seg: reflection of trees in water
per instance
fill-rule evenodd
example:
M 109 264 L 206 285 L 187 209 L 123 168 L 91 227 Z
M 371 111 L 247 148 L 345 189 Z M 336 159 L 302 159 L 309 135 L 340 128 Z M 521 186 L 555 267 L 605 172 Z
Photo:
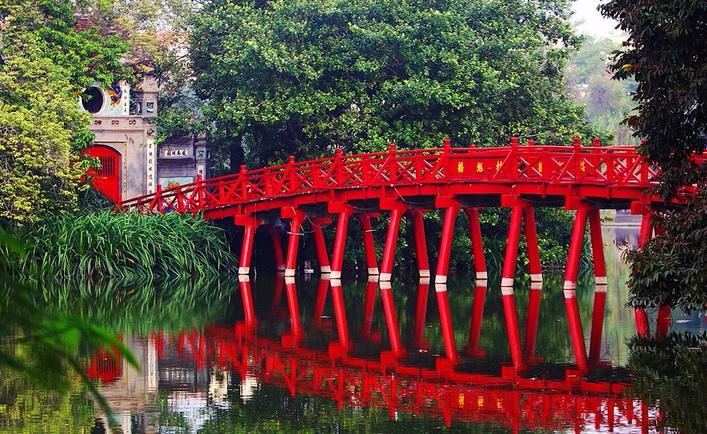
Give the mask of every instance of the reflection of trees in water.
M 707 429 L 707 414 L 705 410 L 707 383 L 707 332 L 695 333 L 671 333 L 662 341 L 641 338 L 637 336 L 629 341 L 630 358 L 629 363 L 634 375 L 632 386 L 629 393 L 659 408 L 661 415 L 658 422 L 658 428 L 669 427 L 684 433 L 704 433 Z

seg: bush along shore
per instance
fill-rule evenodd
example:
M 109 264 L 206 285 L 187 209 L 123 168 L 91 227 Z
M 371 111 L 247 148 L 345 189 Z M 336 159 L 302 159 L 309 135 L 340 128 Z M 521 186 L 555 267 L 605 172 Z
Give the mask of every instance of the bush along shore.
M 39 280 L 52 279 L 67 280 L 74 279 L 85 280 L 116 279 L 142 282 L 168 279 L 173 280 L 199 278 L 210 278 L 235 272 L 237 261 L 230 251 L 225 232 L 199 217 L 169 213 L 164 215 L 144 216 L 134 213 L 117 213 L 105 211 L 76 215 L 67 214 L 55 216 L 33 226 L 23 228 L 17 236 L 26 241 L 27 248 L 15 268 L 24 275 Z

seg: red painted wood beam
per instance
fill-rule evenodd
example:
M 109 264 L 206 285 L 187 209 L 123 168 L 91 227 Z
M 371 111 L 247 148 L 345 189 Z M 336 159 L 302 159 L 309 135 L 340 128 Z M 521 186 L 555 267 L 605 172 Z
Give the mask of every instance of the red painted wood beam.
M 589 213 L 590 234 L 595 278 L 594 301 L 593 305 L 591 333 L 590 338 L 589 360 L 595 364 L 599 361 L 601 354 L 601 345 L 603 330 L 607 292 L 607 280 L 601 226 L 600 209 L 592 209 Z
M 363 236 L 364 247 L 367 270 L 369 275 L 378 275 L 379 273 L 378 264 L 376 255 L 375 242 L 373 235 L 373 232 L 370 215 L 366 213 L 359 213 L 357 216 L 360 223 Z
M 537 332 L 538 326 L 543 283 L 541 261 L 540 262 L 538 240 L 535 215 L 533 207 L 529 206 L 524 209 L 525 236 L 526 240 L 531 284 L 529 296 L 524 347 L 524 357 L 529 361 L 534 360 Z
M 514 279 L 517 257 L 517 253 L 520 235 L 523 211 L 523 206 L 517 205 L 512 207 L 506 248 L 503 268 L 502 272 L 501 289 L 502 299 L 511 356 L 514 367 L 518 370 L 524 369 L 525 365 L 523 358 L 520 341 L 520 335 L 514 293 Z

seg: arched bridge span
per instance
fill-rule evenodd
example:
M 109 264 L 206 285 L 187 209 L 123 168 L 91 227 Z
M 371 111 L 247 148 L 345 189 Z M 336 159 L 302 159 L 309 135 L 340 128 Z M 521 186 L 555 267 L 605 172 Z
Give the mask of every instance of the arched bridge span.
M 260 225 L 268 228 L 272 236 L 275 261 L 288 280 L 294 280 L 300 241 L 304 224 L 312 226 L 319 265 L 331 280 L 334 305 L 343 308 L 340 282 L 348 225 L 354 215 L 361 225 L 369 275 L 378 276 L 390 343 L 393 353 L 402 354 L 390 282 L 401 218 L 407 215 L 413 222 L 420 278 L 429 278 L 431 274 L 424 228 L 424 213 L 432 209 L 445 209 L 434 281 L 447 358 L 454 362 L 458 360 L 447 296 L 446 280 L 456 216 L 463 209 L 468 216 L 476 276 L 478 307 L 482 312 L 487 276 L 478 210 L 484 207 L 511 207 L 511 215 L 501 283 L 501 290 L 511 355 L 516 369 L 523 369 L 532 359 L 542 288 L 542 271 L 539 257 L 534 208 L 549 206 L 576 210 L 565 274 L 564 295 L 571 339 L 578 369 L 586 371 L 588 360 L 575 292 L 577 276 L 586 224 L 589 220 L 595 272 L 595 294 L 589 360 L 596 359 L 600 346 L 607 286 L 599 210 L 604 209 L 627 209 L 643 215 L 640 241 L 645 242 L 653 233 L 651 209 L 661 201 L 649 192 L 658 173 L 631 147 L 601 147 L 596 139 L 591 146 L 582 147 L 577 138 L 570 147 L 522 145 L 514 137 L 509 146 L 496 148 L 453 148 L 447 140 L 441 149 L 396 150 L 392 144 L 386 152 L 349 155 L 337 151 L 334 157 L 300 162 L 291 157 L 286 164 L 248 171 L 242 166 L 239 173 L 205 180 L 124 201 L 121 207 L 147 213 L 183 212 L 200 213 L 207 219 L 233 218 L 235 223 L 244 227 L 239 273 L 245 281 L 249 273 L 255 232 Z M 527 240 L 531 285 L 525 340 L 522 347 L 514 296 L 514 279 L 520 235 L 523 229 Z M 371 218 L 389 213 L 389 223 L 380 269 L 371 231 Z M 279 219 L 290 220 L 286 255 L 282 250 L 281 239 L 272 224 Z M 330 258 L 321 227 L 332 222 L 336 216 L 336 237 Z M 636 310 L 636 321 L 639 334 L 649 333 L 646 311 Z M 247 320 L 254 321 L 249 291 L 242 293 Z M 345 312 L 337 312 L 339 336 L 347 336 Z M 474 312 L 473 319 L 480 321 L 480 312 Z

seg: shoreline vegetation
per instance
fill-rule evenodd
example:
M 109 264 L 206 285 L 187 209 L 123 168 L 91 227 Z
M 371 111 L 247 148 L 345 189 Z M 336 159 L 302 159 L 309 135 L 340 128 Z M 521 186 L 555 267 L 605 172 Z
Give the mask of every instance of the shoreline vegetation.
M 51 217 L 42 222 L 19 230 L 17 236 L 26 242 L 27 248 L 18 259 L 15 271 L 26 277 L 40 281 L 47 279 L 60 280 L 93 281 L 105 279 L 113 279 L 125 282 L 147 282 L 169 280 L 212 279 L 222 275 L 233 273 L 237 266 L 237 260 L 230 252 L 225 232 L 201 218 L 173 213 L 148 217 L 132 213 L 117 213 L 105 210 L 97 212 L 76 215 L 64 214 Z

